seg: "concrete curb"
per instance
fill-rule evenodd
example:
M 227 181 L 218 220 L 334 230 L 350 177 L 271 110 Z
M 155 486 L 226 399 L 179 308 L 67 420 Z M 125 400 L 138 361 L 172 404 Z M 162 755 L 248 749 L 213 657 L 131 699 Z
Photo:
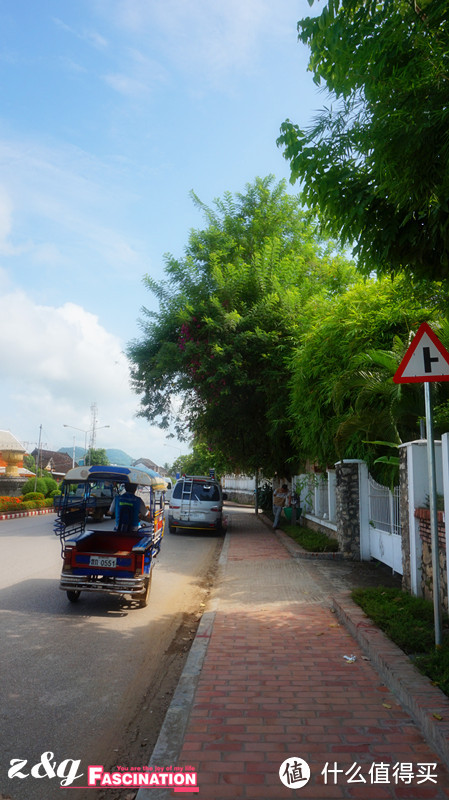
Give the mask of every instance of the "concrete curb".
M 178 761 L 195 696 L 196 690 L 211 636 L 217 608 L 217 599 L 211 602 L 212 609 L 203 614 L 182 673 L 165 718 L 157 741 L 148 764 L 149 768 L 159 767 L 168 765 L 179 766 Z M 224 542 L 217 569 L 217 585 L 220 581 L 227 561 L 230 537 L 227 532 Z M 142 787 L 137 791 L 136 800 L 150 800 L 154 795 L 154 789 Z M 172 789 L 158 789 L 157 797 L 161 800 L 172 796 Z
M 11 513 L 7 512 L 3 513 L 0 513 L 0 520 L 5 520 L 21 518 L 46 514 L 55 513 L 55 509 L 53 508 L 54 507 L 50 508 L 35 509 L 23 512 L 15 512 Z
M 361 608 L 354 603 L 348 593 L 332 599 L 335 612 L 370 660 L 387 686 L 395 695 L 404 709 L 411 717 L 419 728 L 428 743 L 440 757 L 445 766 L 449 769 L 449 698 L 425 676 L 420 673 L 406 654 L 389 639 L 366 615 Z

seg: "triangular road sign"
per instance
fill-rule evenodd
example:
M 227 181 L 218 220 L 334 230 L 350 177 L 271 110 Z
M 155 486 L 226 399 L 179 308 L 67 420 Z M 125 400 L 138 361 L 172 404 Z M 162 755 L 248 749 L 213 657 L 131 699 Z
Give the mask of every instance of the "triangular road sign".
M 424 322 L 420 326 L 392 380 L 396 383 L 417 383 L 449 381 L 449 354 L 428 324 Z

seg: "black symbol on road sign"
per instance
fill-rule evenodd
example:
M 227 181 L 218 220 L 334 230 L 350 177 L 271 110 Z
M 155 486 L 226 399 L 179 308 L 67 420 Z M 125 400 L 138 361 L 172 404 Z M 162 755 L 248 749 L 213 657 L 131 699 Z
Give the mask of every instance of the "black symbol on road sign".
M 425 373 L 432 373 L 432 362 L 439 362 L 439 357 L 430 357 L 430 347 L 423 347 L 423 351 L 424 365 Z

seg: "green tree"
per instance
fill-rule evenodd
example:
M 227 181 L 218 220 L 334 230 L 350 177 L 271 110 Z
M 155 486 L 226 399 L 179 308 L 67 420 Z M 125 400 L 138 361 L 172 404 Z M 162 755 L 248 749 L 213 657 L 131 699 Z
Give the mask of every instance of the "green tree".
M 295 354 L 291 393 L 291 413 L 294 443 L 302 461 L 310 460 L 323 466 L 343 458 L 362 458 L 372 467 L 376 458 L 392 454 L 386 446 L 369 444 L 375 441 L 399 442 L 419 437 L 419 419 L 425 414 L 422 387 L 394 384 L 392 379 L 413 335 L 423 320 L 438 322 L 438 313 L 434 306 L 433 286 L 428 286 L 427 293 L 415 290 L 404 274 L 394 278 L 361 280 L 332 301 L 322 301 L 318 307 L 311 304 L 303 311 L 308 320 L 308 330 L 301 339 Z M 440 386 L 440 402 L 444 404 L 447 390 Z
M 159 298 L 160 310 L 147 316 L 142 340 L 131 344 L 128 351 L 132 364 L 133 386 L 141 396 L 141 415 L 167 428 L 172 421 L 174 394 L 183 398 L 181 411 L 174 423 L 179 437 L 193 436 L 215 452 L 220 452 L 229 469 L 250 472 L 262 467 L 268 475 L 277 471 L 283 474 L 293 454 L 288 415 L 288 388 L 293 350 L 303 329 L 303 308 L 309 297 L 334 297 L 355 279 L 355 270 L 335 249 L 333 243 L 317 237 L 315 220 L 301 208 L 298 199 L 287 194 L 283 182 L 276 184 L 270 176 L 247 186 L 245 194 L 227 195 L 210 209 L 194 198 L 205 215 L 206 228 L 191 233 L 183 260 L 166 257 L 167 281 L 160 285 L 147 277 L 146 284 Z
M 85 463 L 91 466 L 97 465 L 100 466 L 108 466 L 110 463 L 107 457 L 105 449 L 101 448 L 98 449 L 94 448 L 89 448 L 86 455 Z
M 25 468 L 34 473 L 36 472 L 36 464 L 35 460 L 33 456 L 29 454 L 24 455 L 23 463 Z
M 193 444 L 192 453 L 179 456 L 174 463 L 172 467 L 172 474 L 178 473 L 188 475 L 203 475 L 208 476 L 211 469 L 214 469 L 217 479 L 226 472 L 227 461 L 218 451 L 214 451 L 206 444 L 202 442 L 197 442 Z
M 315 82 L 330 91 L 330 103 L 306 131 L 287 120 L 282 126 L 279 143 L 291 165 L 291 181 L 303 181 L 303 201 L 321 215 L 326 230 L 354 248 L 360 266 L 368 275 L 373 269 L 387 273 L 406 269 L 416 278 L 440 280 L 449 278 L 449 49 L 449 18 L 447 0 L 424 0 L 418 4 L 410 0 L 329 0 L 321 14 L 298 22 L 299 38 L 310 46 L 310 66 Z

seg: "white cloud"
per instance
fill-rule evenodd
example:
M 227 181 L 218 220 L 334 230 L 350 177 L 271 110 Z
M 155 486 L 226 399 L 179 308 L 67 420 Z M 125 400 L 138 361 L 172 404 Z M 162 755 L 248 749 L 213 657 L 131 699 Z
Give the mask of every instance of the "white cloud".
M 119 93 L 129 97 L 136 98 L 144 96 L 148 91 L 148 86 L 144 83 L 136 79 L 125 74 L 115 73 L 115 74 L 104 75 L 104 81 L 113 89 Z
M 69 71 L 80 74 L 84 73 L 85 75 L 87 72 L 87 68 L 72 59 L 68 57 L 61 58 L 61 62 Z
M 12 205 L 9 197 L 3 188 L 0 188 L 0 247 L 3 248 L 11 232 L 11 221 Z
M 149 58 L 136 48 L 126 48 L 122 54 L 120 60 L 122 69 L 118 72 L 106 74 L 102 79 L 112 88 L 118 92 L 132 99 L 140 99 L 149 94 L 158 85 L 166 84 L 168 79 L 167 73 L 160 63 L 153 59 Z
M 0 371 L 3 377 L 20 378 L 29 384 L 46 386 L 60 397 L 75 399 L 102 393 L 108 385 L 118 401 L 129 400 L 127 362 L 122 352 L 119 340 L 100 326 L 97 318 L 73 303 L 66 303 L 58 308 L 34 304 L 24 291 L 4 292 L 0 298 L 0 318 L 2 347 L 0 351 Z
M 2 402 L 0 428 L 12 431 L 30 450 L 34 447 L 40 424 L 43 429 L 43 439 L 50 450 L 71 445 L 75 436 L 77 446 L 85 446 L 85 432 L 91 427 L 90 407 L 94 401 L 98 408 L 98 424 L 97 447 L 119 447 L 135 457 L 146 456 L 160 464 L 173 460 L 171 451 L 165 449 L 165 433 L 136 417 L 140 400 L 130 389 L 128 364 L 120 340 L 100 325 L 97 317 L 74 303 L 66 303 L 58 307 L 36 305 L 24 291 L 11 288 L 4 271 L 0 269 L 0 335 L 2 343 L 0 350 L 0 373 L 2 377 Z
M 82 245 L 107 269 L 111 269 L 120 274 L 124 267 L 140 276 L 145 270 L 145 260 L 135 247 L 129 242 L 115 223 L 123 212 L 123 205 L 133 200 L 122 186 L 120 170 L 76 147 L 49 147 L 34 141 L 0 139 L 0 165 L 3 173 L 4 187 L 0 187 L 0 254 L 7 255 L 27 254 L 28 264 L 43 262 L 48 254 L 50 264 L 65 267 L 72 261 L 72 268 L 76 267 L 79 279 L 85 267 L 89 272 L 90 266 L 73 260 L 79 257 L 79 249 Z M 14 222 L 14 242 L 18 240 L 20 247 L 10 244 Z
M 66 32 L 90 44 L 97 49 L 103 50 L 108 47 L 108 43 L 104 36 L 103 36 L 96 31 L 89 29 L 78 30 L 72 26 L 69 25 L 59 18 L 54 17 L 53 20 L 54 24 Z
M 13 255 L 18 253 L 22 250 L 13 246 L 10 239 L 13 223 L 13 205 L 11 197 L 4 186 L 0 186 L 0 254 L 5 255 Z
M 275 4 L 265 0 L 184 0 L 132 0 L 97 0 L 97 7 L 109 21 L 114 21 L 117 28 L 140 40 L 156 42 L 159 50 L 165 52 L 174 64 L 188 74 L 193 74 L 210 83 L 218 84 L 231 74 L 241 75 L 242 71 L 253 72 L 255 60 L 262 56 L 261 40 L 264 35 L 283 32 L 280 9 L 288 8 L 289 4 L 282 1 Z

